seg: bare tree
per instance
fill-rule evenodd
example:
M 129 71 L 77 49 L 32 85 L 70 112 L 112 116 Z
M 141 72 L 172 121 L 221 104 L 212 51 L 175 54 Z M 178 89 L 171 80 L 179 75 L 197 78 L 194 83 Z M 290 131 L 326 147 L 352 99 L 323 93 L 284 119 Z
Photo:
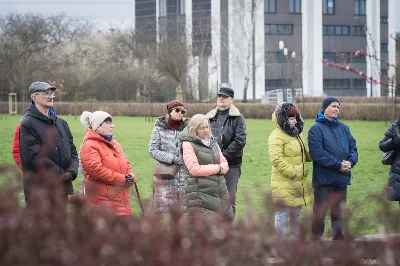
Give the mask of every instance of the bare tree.
M 230 39 L 231 47 L 225 47 L 229 49 L 230 59 L 233 63 L 236 69 L 238 69 L 244 78 L 243 97 L 243 102 L 247 102 L 247 93 L 250 80 L 254 78 L 254 75 L 258 67 L 264 63 L 264 57 L 257 58 L 255 55 L 257 52 L 257 48 L 255 47 L 256 25 L 258 19 L 257 12 L 261 7 L 263 2 L 262 0 L 237 0 L 233 1 L 232 14 L 232 21 L 236 21 L 234 31 L 236 34 Z M 221 29 L 229 35 L 232 35 L 225 29 Z M 236 37 L 240 35 L 240 38 Z M 227 44 L 230 42 L 224 42 Z
M 95 81 L 98 77 L 104 73 L 107 60 L 107 40 L 102 36 L 90 36 L 84 38 L 78 39 L 71 42 L 64 46 L 61 53 L 59 54 L 60 58 L 60 65 L 57 69 L 58 72 L 69 78 L 74 90 L 74 103 L 75 101 L 74 114 L 76 120 L 77 113 L 78 92 L 85 88 L 90 87 L 90 84 Z
M 217 57 L 219 56 L 213 48 L 211 40 L 213 29 L 211 13 L 206 10 L 193 10 L 193 23 L 190 31 L 187 35 L 192 40 L 188 47 L 193 59 L 189 64 L 188 68 L 194 67 L 197 71 L 197 93 L 200 101 L 207 99 L 209 96 L 208 81 L 208 77 L 217 71 L 218 71 L 218 63 Z M 209 58 L 214 64 L 210 69 L 208 64 Z M 207 66 L 207 71 L 203 70 L 205 65 Z
M 158 48 L 157 65 L 157 69 L 162 73 L 174 79 L 177 84 L 176 89 L 177 93 L 182 88 L 182 84 L 185 80 L 188 69 L 188 52 L 186 44 L 177 38 L 171 37 L 159 44 Z
M 0 35 L 2 50 L 2 57 L 7 67 L 7 73 L 6 73 L 11 91 L 15 91 L 18 88 L 24 88 L 30 82 L 32 71 L 29 67 L 33 57 L 42 55 L 47 50 L 78 37 L 86 35 L 90 32 L 91 26 L 85 21 L 80 20 L 76 18 L 67 16 L 63 14 L 55 15 L 46 17 L 42 15 L 29 13 L 27 14 L 10 14 L 4 17 L 0 17 Z M 41 64 L 45 64 L 48 58 L 42 58 Z
M 388 94 L 393 96 L 394 110 L 394 115 L 398 114 L 397 113 L 397 106 L 396 95 L 400 93 L 400 88 L 399 83 L 396 83 L 396 78 L 397 74 L 400 69 L 397 65 L 398 60 L 394 63 L 392 63 L 388 60 L 383 59 L 377 55 L 375 48 L 376 46 L 367 26 L 365 24 L 364 29 L 366 35 L 370 40 L 373 47 L 367 46 L 369 53 L 362 49 L 356 51 L 350 55 L 335 50 L 331 51 L 339 58 L 339 62 L 333 62 L 324 58 L 322 61 L 324 65 L 330 67 L 345 71 L 351 72 L 365 80 L 366 80 L 366 83 L 375 84 L 379 84 L 385 87 Z M 370 59 L 377 69 L 379 65 L 384 66 L 387 71 L 387 75 L 383 75 L 381 68 L 378 74 L 378 78 L 374 78 L 372 74 L 369 78 L 366 73 L 354 67 L 350 64 L 348 59 L 353 58 L 359 58 L 361 57 L 365 57 Z M 395 41 L 395 46 L 398 47 L 400 42 L 398 34 L 388 37 Z M 400 56 L 397 52 L 396 59 Z

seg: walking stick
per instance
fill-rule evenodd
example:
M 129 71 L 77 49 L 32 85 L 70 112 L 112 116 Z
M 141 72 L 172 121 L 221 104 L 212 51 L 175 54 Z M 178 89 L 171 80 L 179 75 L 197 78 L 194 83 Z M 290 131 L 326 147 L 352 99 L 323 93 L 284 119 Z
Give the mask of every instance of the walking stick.
M 137 196 L 137 199 L 139 204 L 142 211 L 142 215 L 144 213 L 144 209 L 142 204 L 140 196 L 136 182 L 135 181 L 134 185 Z

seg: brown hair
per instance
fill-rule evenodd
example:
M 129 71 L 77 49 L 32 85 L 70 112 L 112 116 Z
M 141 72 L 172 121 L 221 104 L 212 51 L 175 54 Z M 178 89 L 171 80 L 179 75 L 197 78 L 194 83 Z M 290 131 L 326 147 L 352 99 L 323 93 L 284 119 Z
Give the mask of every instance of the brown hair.
M 287 110 L 287 117 L 297 117 L 299 115 L 299 111 L 297 107 L 295 106 L 290 106 Z

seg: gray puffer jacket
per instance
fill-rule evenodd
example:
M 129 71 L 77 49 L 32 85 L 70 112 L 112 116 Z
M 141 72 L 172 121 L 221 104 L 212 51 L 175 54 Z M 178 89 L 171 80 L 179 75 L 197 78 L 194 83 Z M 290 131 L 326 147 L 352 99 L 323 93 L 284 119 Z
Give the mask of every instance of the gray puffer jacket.
M 168 212 L 171 205 L 175 204 L 179 202 L 183 205 L 184 203 L 185 180 L 181 172 L 182 172 L 181 166 L 183 162 L 179 156 L 178 147 L 178 136 L 187 125 L 187 120 L 183 121 L 177 131 L 172 129 L 165 117 L 159 117 L 156 121 L 150 140 L 149 148 L 149 152 L 152 158 L 154 158 L 157 162 L 161 162 L 169 164 L 173 164 L 174 157 L 179 157 L 178 161 L 174 161 L 180 167 L 174 179 L 166 180 L 168 179 L 159 179 L 154 176 L 153 183 L 153 195 L 152 202 L 154 210 L 160 212 Z

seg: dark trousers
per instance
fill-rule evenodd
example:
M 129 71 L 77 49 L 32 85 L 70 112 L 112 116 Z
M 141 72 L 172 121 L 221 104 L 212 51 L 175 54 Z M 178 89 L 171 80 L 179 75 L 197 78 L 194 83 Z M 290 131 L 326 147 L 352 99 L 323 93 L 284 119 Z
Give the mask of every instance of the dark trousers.
M 314 193 L 313 217 L 312 224 L 312 231 L 313 239 L 319 240 L 322 236 L 324 232 L 325 226 L 325 217 L 328 209 L 330 208 L 331 216 L 332 240 L 344 240 L 343 231 L 343 221 L 341 217 L 341 210 L 340 208 L 341 204 L 346 202 L 347 196 L 347 187 L 341 187 L 328 185 L 326 186 L 322 186 L 315 188 Z
M 224 176 L 226 181 L 227 188 L 230 195 L 231 202 L 233 210 L 234 215 L 235 217 L 236 209 L 236 194 L 238 182 L 241 174 L 241 166 L 230 166 L 229 170 L 228 171 Z

